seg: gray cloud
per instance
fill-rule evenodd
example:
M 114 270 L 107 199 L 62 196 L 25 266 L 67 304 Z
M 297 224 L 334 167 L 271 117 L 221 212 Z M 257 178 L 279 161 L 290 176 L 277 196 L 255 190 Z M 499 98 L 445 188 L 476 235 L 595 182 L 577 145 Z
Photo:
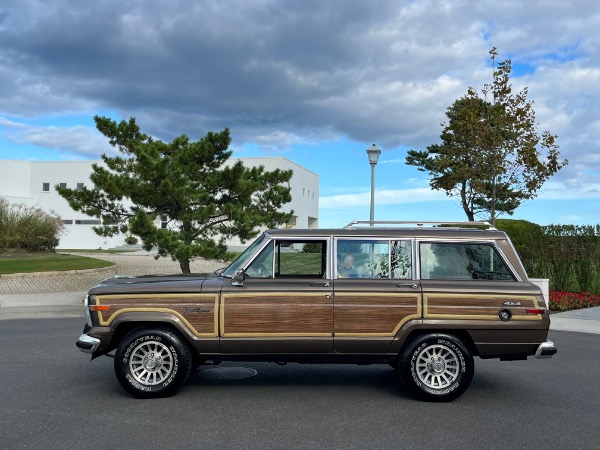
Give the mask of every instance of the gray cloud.
M 254 142 L 269 148 L 284 148 L 291 143 L 345 136 L 363 142 L 376 142 L 384 148 L 402 145 L 421 148 L 438 140 L 445 109 L 471 86 L 479 88 L 492 76 L 486 53 L 493 44 L 501 51 L 501 59 L 510 58 L 527 73 L 514 81 L 515 87 L 528 85 L 542 126 L 560 135 L 561 152 L 573 162 L 561 177 L 575 179 L 583 164 L 600 170 L 600 162 L 582 158 L 582 145 L 588 154 L 600 154 L 597 141 L 600 94 L 598 87 L 600 18 L 596 1 L 548 2 L 540 1 L 461 1 L 367 2 L 362 0 L 298 1 L 287 0 L 213 1 L 174 0 L 73 2 L 68 0 L 5 0 L 0 8 L 0 115 L 28 118 L 50 115 L 114 111 L 124 117 L 135 116 L 146 132 L 167 139 L 184 132 L 198 138 L 208 130 L 230 127 L 237 143 Z M 20 138 L 59 146 L 61 138 L 47 131 L 21 132 Z

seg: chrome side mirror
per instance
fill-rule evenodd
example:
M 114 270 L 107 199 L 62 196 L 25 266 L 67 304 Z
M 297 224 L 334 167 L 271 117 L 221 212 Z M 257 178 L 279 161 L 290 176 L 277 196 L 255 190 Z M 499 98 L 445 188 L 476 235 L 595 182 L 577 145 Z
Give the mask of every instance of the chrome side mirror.
M 243 286 L 245 278 L 245 274 L 244 270 L 240 269 L 236 270 L 232 278 L 232 285 L 235 286 Z

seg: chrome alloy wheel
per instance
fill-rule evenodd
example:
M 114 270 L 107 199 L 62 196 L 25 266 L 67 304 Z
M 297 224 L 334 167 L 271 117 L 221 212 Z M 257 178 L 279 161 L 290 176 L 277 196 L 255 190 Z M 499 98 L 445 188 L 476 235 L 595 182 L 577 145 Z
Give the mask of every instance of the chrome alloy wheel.
M 159 384 L 165 381 L 171 374 L 173 370 L 173 355 L 167 346 L 157 341 L 146 341 L 137 346 L 132 352 L 129 364 L 130 373 L 140 384 L 149 386 Z
M 417 356 L 415 371 L 420 382 L 432 389 L 443 389 L 449 387 L 457 378 L 459 374 L 459 360 L 456 354 L 448 347 L 441 345 L 434 345 L 424 348 Z

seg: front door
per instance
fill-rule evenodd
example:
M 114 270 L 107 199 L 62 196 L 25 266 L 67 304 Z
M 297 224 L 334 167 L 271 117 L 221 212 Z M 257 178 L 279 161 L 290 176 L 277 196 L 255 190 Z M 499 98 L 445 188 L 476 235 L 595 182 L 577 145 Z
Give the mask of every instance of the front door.
M 223 287 L 221 294 L 219 323 L 222 354 L 279 354 L 284 360 L 286 354 L 295 355 L 302 353 L 309 355 L 327 353 L 333 351 L 333 289 L 327 263 L 329 240 L 273 239 L 245 269 L 245 279 L 241 285 L 228 284 Z

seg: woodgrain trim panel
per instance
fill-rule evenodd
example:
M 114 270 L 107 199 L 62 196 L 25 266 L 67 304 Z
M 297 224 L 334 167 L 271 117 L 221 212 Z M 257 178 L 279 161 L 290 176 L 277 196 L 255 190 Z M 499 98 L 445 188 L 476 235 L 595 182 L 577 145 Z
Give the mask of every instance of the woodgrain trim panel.
M 127 294 L 101 295 L 95 296 L 96 305 L 110 305 L 110 311 L 97 311 L 100 326 L 109 326 L 117 316 L 129 312 L 162 312 L 172 314 L 179 318 L 194 335 L 200 337 L 218 337 L 218 294 L 185 294 Z
M 289 291 L 283 292 L 255 292 L 228 294 L 222 293 L 220 317 L 221 337 L 333 337 L 333 306 L 332 295 L 322 291 L 289 293 Z
M 500 321 L 498 314 L 501 310 L 506 309 L 512 312 L 512 321 L 533 321 L 542 320 L 542 314 L 531 315 L 526 312 L 527 308 L 539 308 L 536 296 L 519 295 L 467 294 L 455 294 L 425 293 L 423 302 L 424 306 L 424 319 L 448 319 L 491 320 Z M 521 302 L 520 306 L 506 306 L 503 302 Z
M 402 326 L 411 319 L 421 319 L 422 311 L 420 297 L 420 293 L 373 293 L 355 292 L 353 293 L 336 293 L 334 305 L 334 336 L 339 337 L 394 337 Z

